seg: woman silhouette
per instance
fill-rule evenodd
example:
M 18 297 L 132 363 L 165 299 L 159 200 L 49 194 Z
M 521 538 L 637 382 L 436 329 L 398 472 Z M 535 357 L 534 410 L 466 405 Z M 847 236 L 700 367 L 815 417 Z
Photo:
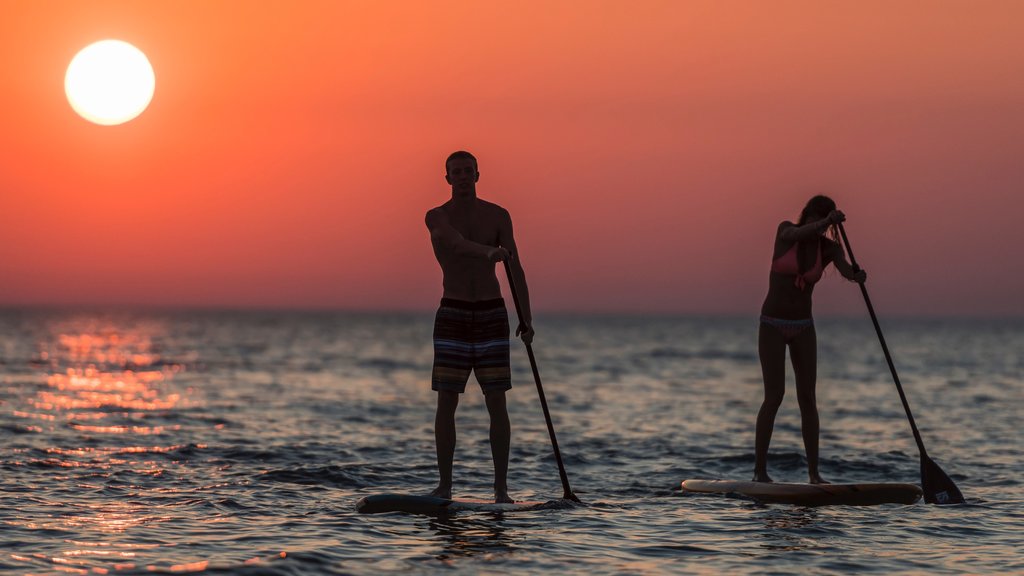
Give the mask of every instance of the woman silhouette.
M 836 209 L 835 201 L 819 194 L 810 199 L 804 208 L 797 223 L 786 221 L 779 224 L 775 238 L 768 293 L 761 309 L 758 347 L 764 383 L 765 396 L 757 417 L 756 429 L 754 482 L 771 482 L 767 469 L 767 455 L 776 415 L 785 393 L 785 354 L 788 346 L 795 376 L 797 395 L 801 416 L 801 428 L 807 458 L 809 481 L 813 483 L 828 483 L 819 475 L 818 464 L 819 423 L 816 402 L 816 335 L 812 315 L 812 295 L 814 286 L 830 262 L 847 279 L 863 283 L 867 279 L 864 271 L 855 271 L 845 258 L 843 251 L 836 239 L 835 225 L 845 220 L 844 214 Z M 832 238 L 824 237 L 830 229 Z

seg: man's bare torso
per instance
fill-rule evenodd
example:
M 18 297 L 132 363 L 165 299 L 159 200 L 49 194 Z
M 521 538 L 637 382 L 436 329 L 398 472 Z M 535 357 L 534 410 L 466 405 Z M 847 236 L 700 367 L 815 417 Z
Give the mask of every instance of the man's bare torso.
M 443 297 L 467 301 L 491 300 L 502 296 L 495 272 L 495 263 L 483 258 L 457 254 L 454 250 L 433 239 L 433 250 L 443 272 Z M 508 220 L 507 211 L 495 204 L 475 198 L 463 200 L 452 200 L 434 209 L 441 211 L 447 216 L 449 224 L 467 240 L 483 245 L 496 247 L 500 245 L 504 223 Z

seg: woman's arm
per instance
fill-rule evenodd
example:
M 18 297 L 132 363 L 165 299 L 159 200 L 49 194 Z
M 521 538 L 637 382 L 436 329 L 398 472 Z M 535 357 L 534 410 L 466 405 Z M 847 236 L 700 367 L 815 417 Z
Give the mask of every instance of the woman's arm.
M 841 211 L 835 210 L 828 214 L 825 218 L 799 226 L 786 222 L 780 225 L 779 238 L 787 242 L 796 242 L 811 239 L 818 235 L 822 234 L 829 226 L 845 221 L 845 216 Z
M 846 260 L 844 251 L 839 244 L 830 241 L 828 242 L 832 247 L 832 262 L 836 268 L 844 278 L 861 283 L 866 282 L 866 272 L 861 269 L 854 269 L 852 265 Z

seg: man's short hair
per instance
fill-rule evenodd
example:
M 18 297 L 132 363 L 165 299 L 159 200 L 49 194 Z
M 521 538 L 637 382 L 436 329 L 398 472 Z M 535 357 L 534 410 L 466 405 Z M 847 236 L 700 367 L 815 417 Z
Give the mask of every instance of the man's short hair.
M 477 159 L 472 154 L 467 151 L 461 150 L 451 153 L 446 160 L 445 165 L 447 174 L 448 168 L 451 162 L 455 160 L 463 159 L 467 159 L 472 160 L 475 168 L 478 168 Z

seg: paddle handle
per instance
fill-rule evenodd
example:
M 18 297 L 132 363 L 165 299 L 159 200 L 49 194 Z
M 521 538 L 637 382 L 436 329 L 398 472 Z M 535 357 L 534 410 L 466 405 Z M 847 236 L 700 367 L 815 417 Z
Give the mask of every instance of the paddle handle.
M 914 420 L 909 404 L 901 384 L 895 367 L 864 283 L 858 283 L 885 357 L 913 432 L 914 437 L 920 452 L 922 459 L 926 459 L 928 456 L 919 431 Z M 840 221 L 837 225 L 852 266 L 854 270 L 859 272 L 860 268 L 856 261 L 843 225 Z
M 545 419 L 555 458 L 558 466 L 563 492 L 563 498 L 574 501 L 579 502 L 579 498 L 572 492 L 557 442 L 555 432 L 544 392 L 535 357 L 531 344 L 525 344 L 541 405 Z M 510 291 L 520 325 L 526 325 L 509 261 L 506 258 L 503 262 L 507 277 Z

